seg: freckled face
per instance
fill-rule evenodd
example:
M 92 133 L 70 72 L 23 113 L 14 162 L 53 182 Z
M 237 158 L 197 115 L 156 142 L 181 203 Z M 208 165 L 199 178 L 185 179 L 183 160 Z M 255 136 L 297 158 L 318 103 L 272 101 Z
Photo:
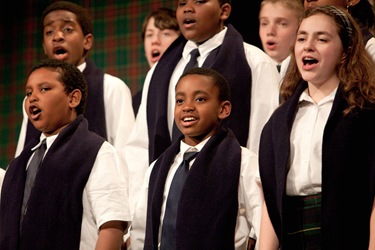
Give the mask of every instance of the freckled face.
M 202 140 L 212 135 L 215 131 L 220 122 L 219 118 L 222 111 L 222 102 L 218 100 L 219 92 L 218 87 L 214 86 L 210 77 L 199 75 L 187 75 L 180 80 L 176 88 L 176 102 L 174 114 L 176 125 L 185 136 L 185 141 L 190 140 L 195 141 L 195 137 Z
M 75 110 L 71 109 L 70 104 L 71 96 L 66 93 L 63 85 L 59 80 L 59 73 L 45 68 L 40 68 L 31 73 L 27 81 L 25 89 L 26 96 L 25 105 L 25 110 L 29 119 L 38 130 L 48 136 L 50 135 L 57 134 L 75 118 L 76 114 Z

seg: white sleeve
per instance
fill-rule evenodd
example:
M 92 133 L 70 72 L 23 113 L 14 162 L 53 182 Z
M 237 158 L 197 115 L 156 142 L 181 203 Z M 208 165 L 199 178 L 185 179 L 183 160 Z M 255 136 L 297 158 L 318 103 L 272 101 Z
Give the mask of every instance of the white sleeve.
M 153 70 L 156 64 L 149 71 L 146 77 L 142 92 L 142 98 L 136 118 L 134 125 L 132 129 L 129 137 L 124 148 L 125 152 L 124 153 L 129 172 L 129 193 L 130 197 L 131 209 L 132 213 L 134 213 L 135 205 L 139 195 L 139 191 L 147 169 L 150 164 L 149 161 L 149 153 L 148 149 L 149 143 L 148 133 L 147 118 L 147 99 L 148 89 Z
M 134 113 L 132 106 L 132 97 L 131 92 L 128 86 L 120 79 L 108 74 L 104 74 L 104 101 L 106 121 L 106 125 L 108 141 L 120 151 L 125 145 L 126 140 L 128 140 L 129 136 L 135 120 Z
M 268 55 L 258 48 L 252 45 L 245 43 L 245 49 L 246 57 L 251 69 L 252 78 L 251 99 L 251 105 L 250 122 L 249 135 L 247 144 L 247 148 L 253 152 L 258 153 L 261 132 L 265 124 L 273 112 L 279 105 L 279 88 L 280 76 L 273 61 Z
M 116 149 L 105 140 L 99 151 L 85 188 L 93 215 L 96 222 L 97 230 L 104 223 L 112 220 L 127 221 L 131 221 L 131 217 L 129 205 L 128 188 L 128 178 L 126 165 L 121 160 Z
M 152 171 L 154 163 L 153 162 L 147 170 L 145 175 L 143 179 L 143 183 L 139 194 L 139 198 L 137 201 L 132 223 L 130 229 L 130 237 L 131 241 L 130 250 L 139 250 L 143 249 L 145 238 L 146 227 L 147 217 L 147 210 L 148 192 L 148 188 L 150 175 Z
M 260 223 L 263 199 L 263 194 L 261 186 L 259 184 L 259 176 L 258 159 L 257 155 L 250 151 L 246 148 L 242 148 L 241 173 L 239 184 L 239 190 L 238 194 L 239 204 L 239 215 L 237 219 L 235 242 L 235 250 L 246 249 L 247 245 L 247 241 L 250 236 L 255 239 L 259 238 L 260 228 Z M 255 249 L 258 249 L 258 240 L 256 243 Z

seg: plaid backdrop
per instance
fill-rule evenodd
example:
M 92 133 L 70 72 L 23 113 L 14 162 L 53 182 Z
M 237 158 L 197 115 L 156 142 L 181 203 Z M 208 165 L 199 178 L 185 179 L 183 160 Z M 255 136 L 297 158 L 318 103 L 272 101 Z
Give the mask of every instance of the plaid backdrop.
M 0 8 L 0 167 L 5 168 L 13 157 L 15 152 L 19 132 L 22 120 L 22 101 L 24 97 L 24 87 L 27 75 L 33 65 L 44 57 L 42 47 L 42 33 L 40 26 L 42 12 L 53 0 L 15 0 L 7 2 L 7 8 Z M 148 70 L 148 65 L 144 55 L 143 43 L 141 37 L 141 26 L 146 15 L 152 10 L 162 7 L 176 8 L 177 0 L 139 0 L 135 1 L 127 0 L 71 0 L 89 9 L 94 21 L 94 47 L 89 53 L 94 62 L 108 73 L 119 77 L 128 85 L 134 95 L 142 87 L 144 78 Z M 258 33 L 258 13 L 261 0 L 251 0 L 251 8 L 248 8 L 249 1 L 239 0 L 232 0 L 232 12 L 229 20 L 243 36 L 245 41 L 259 47 L 261 46 Z
M 22 120 L 22 101 L 24 97 L 24 87 L 27 75 L 33 65 L 44 57 L 42 47 L 42 32 L 40 28 L 41 14 L 45 7 L 54 1 L 27 0 L 11 4 L 12 8 L 1 8 L 0 41 L 0 149 L 0 167 L 5 168 L 13 157 L 15 152 L 19 132 Z M 94 62 L 108 73 L 119 77 L 128 85 L 133 93 L 140 89 L 148 69 L 148 65 L 143 53 L 143 43 L 141 37 L 141 26 L 144 18 L 150 11 L 159 7 L 168 7 L 175 8 L 176 0 L 165 1 L 159 0 L 139 0 L 135 1 L 123 0 L 86 0 L 78 1 L 73 1 L 89 9 L 94 19 L 94 47 L 89 53 Z

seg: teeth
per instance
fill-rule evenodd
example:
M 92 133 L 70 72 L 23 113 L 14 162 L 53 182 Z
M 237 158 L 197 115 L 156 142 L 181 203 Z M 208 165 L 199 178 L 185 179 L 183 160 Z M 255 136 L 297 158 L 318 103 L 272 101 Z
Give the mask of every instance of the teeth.
M 33 108 L 32 111 L 33 114 L 36 114 L 41 111 L 37 108 Z
M 156 50 L 154 51 L 152 51 L 152 56 L 155 57 L 159 56 L 160 54 L 160 52 Z
M 186 117 L 185 119 L 184 117 L 184 122 L 190 121 L 194 121 L 196 119 L 192 117 Z

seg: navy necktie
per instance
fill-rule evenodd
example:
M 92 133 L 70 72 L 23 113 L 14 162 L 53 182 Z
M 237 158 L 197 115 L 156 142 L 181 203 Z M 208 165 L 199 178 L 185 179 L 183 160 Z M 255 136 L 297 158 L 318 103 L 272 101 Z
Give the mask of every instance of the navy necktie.
M 178 168 L 174 176 L 171 184 L 169 193 L 167 198 L 166 209 L 163 221 L 162 229 L 161 244 L 161 250 L 176 250 L 176 226 L 177 210 L 180 196 L 184 183 L 189 171 L 189 162 L 195 158 L 198 152 L 185 152 L 183 157 L 183 161 Z
M 25 213 L 27 212 L 27 205 L 30 194 L 32 189 L 34 185 L 34 181 L 39 167 L 42 161 L 47 147 L 46 146 L 46 139 L 44 139 L 41 144 L 35 151 L 33 158 L 31 160 L 29 165 L 27 169 L 26 179 L 24 193 L 22 208 L 21 215 L 21 223 Z
M 197 59 L 200 55 L 198 48 L 194 49 L 190 52 L 190 54 L 191 56 L 189 61 L 187 65 L 185 67 L 183 72 L 185 73 L 188 70 L 195 67 L 198 67 L 198 63 Z

